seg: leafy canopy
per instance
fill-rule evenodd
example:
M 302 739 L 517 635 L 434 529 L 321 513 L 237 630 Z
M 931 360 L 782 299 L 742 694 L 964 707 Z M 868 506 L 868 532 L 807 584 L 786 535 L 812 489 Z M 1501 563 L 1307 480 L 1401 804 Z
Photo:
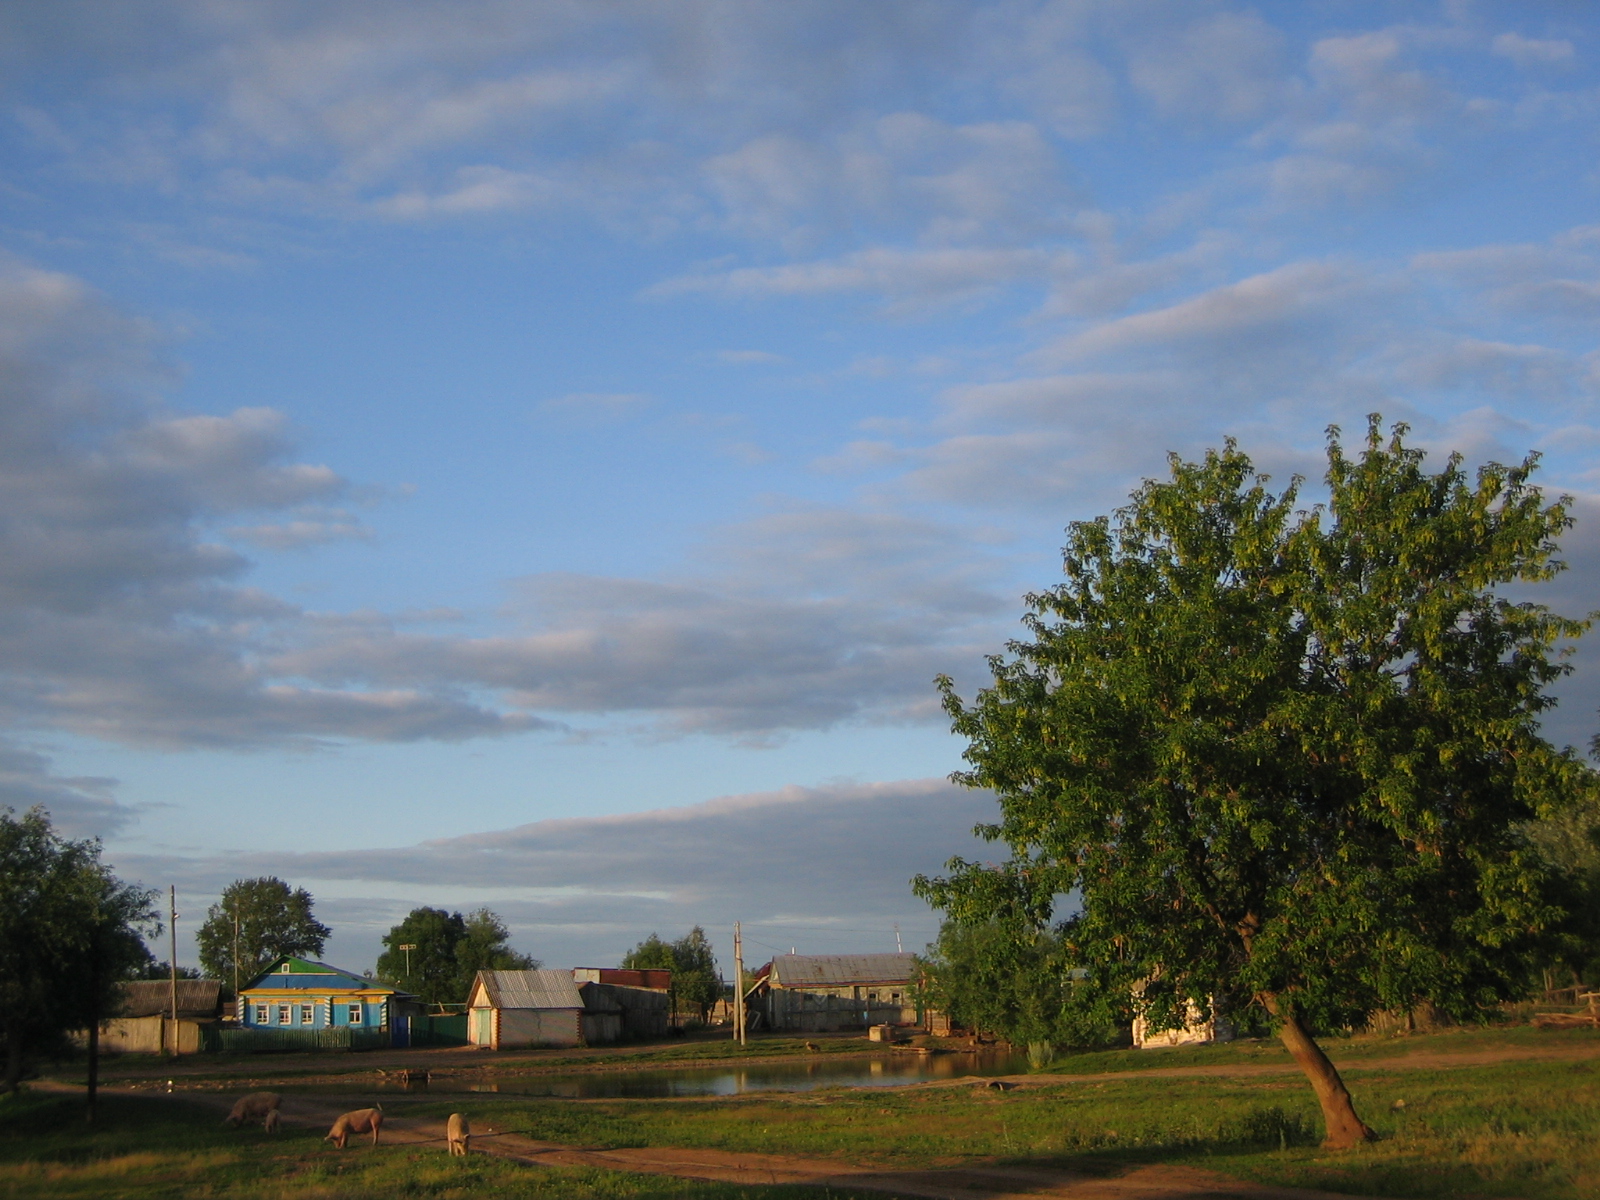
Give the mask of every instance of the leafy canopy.
M 200 964 L 206 976 L 234 985 L 235 916 L 238 920 L 239 982 L 242 987 L 280 956 L 319 956 L 332 931 L 313 916 L 313 897 L 303 888 L 292 889 L 281 879 L 273 876 L 235 881 L 224 890 L 218 903 L 211 906 L 197 936 Z
M 1139 981 L 1154 1025 L 1178 1024 L 1185 1000 L 1265 1008 L 1275 1019 L 1328 1029 L 1425 1000 L 1460 1018 L 1521 990 L 1542 933 L 1561 917 L 1539 858 L 1524 841 L 1524 822 L 1559 807 L 1587 769 L 1539 734 L 1550 684 L 1566 671 L 1559 647 L 1587 627 L 1495 589 L 1548 579 L 1561 569 L 1554 538 L 1570 524 L 1565 501 L 1548 504 L 1528 481 L 1536 462 L 1484 466 L 1469 478 L 1456 455 L 1431 474 L 1399 425 L 1386 443 L 1374 416 L 1363 451 L 1352 459 L 1330 430 L 1326 505 L 1298 510 L 1298 480 L 1276 495 L 1231 441 L 1196 464 L 1171 458 L 1171 479 L 1147 482 L 1116 515 L 1070 526 L 1061 585 L 1028 598 L 1027 639 L 990 661 L 994 682 L 968 707 L 940 680 L 955 731 L 970 741 L 961 782 L 997 793 L 1002 819 L 979 832 L 1010 847 L 1012 861 L 1000 868 L 952 860 L 948 878 L 916 880 L 916 888 L 960 925 L 998 922 L 1018 939 L 1036 936 L 1068 893 L 1078 906 L 1058 927 L 1070 957 L 1096 985 L 1082 991 L 1111 1016 Z
M 160 932 L 153 892 L 119 880 L 101 860 L 98 840 L 72 841 L 57 835 L 44 808 L 35 807 L 17 819 L 11 809 L 0 809 L 0 1048 L 5 1053 L 0 1092 L 14 1091 L 28 1062 L 63 1050 L 69 1033 L 86 1029 L 114 1014 L 118 983 L 142 970 L 151 958 L 140 935 Z
M 674 1013 L 694 1008 L 703 1020 L 722 993 L 721 979 L 712 947 L 702 928 L 697 925 L 685 936 L 671 943 L 663 942 L 655 932 L 624 956 L 620 966 L 629 969 L 667 969 L 673 973 L 669 993 Z
M 429 907 L 418 907 L 382 938 L 386 949 L 377 962 L 378 976 L 407 990 L 428 1003 L 465 1003 L 477 971 L 536 969 L 539 961 L 509 948 L 510 931 L 496 914 L 484 907 L 466 916 Z M 399 948 L 405 944 L 417 947 L 408 953 Z

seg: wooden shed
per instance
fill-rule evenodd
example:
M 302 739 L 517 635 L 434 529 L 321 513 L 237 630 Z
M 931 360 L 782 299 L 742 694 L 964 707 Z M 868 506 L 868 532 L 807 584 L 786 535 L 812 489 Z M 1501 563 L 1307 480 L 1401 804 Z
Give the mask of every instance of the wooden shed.
M 478 971 L 468 997 L 468 1038 L 473 1045 L 496 1049 L 522 1048 L 538 1046 L 575 1046 L 583 1043 L 584 1001 L 570 971 L 550 970 Z
M 202 1049 L 204 1030 L 218 1021 L 221 1014 L 221 982 L 213 980 L 179 980 L 177 984 L 177 1020 L 175 1028 L 171 1019 L 172 987 L 170 981 L 137 981 L 119 984 L 119 1006 L 116 1016 L 107 1023 L 99 1043 L 102 1051 L 110 1053 L 131 1052 L 152 1054 L 173 1051 L 181 1054 L 194 1053 Z

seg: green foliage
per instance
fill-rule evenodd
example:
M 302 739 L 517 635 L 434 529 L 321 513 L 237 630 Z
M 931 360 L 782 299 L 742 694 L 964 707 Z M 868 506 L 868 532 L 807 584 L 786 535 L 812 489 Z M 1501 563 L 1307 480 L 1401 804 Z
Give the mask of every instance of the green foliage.
M 946 1012 L 957 1026 L 999 1035 L 1015 1045 L 1102 1046 L 1116 1039 L 1116 1027 L 1090 1002 L 1084 981 L 1075 977 L 1063 939 L 1007 907 L 1000 895 L 990 892 L 989 919 L 970 923 L 944 921 L 937 942 L 929 947 L 916 990 L 920 1004 Z M 1019 890 L 1002 870 L 983 881 L 1015 896 Z
M 160 932 L 151 891 L 120 881 L 101 860 L 98 840 L 71 841 L 57 835 L 44 808 L 35 807 L 17 819 L 11 809 L 0 810 L 0 1041 L 5 1057 L 0 1093 L 14 1091 L 29 1061 L 62 1050 L 67 1035 L 105 1020 L 113 1011 L 117 984 L 142 967 L 150 958 L 140 934 Z
M 1527 826 L 1529 840 L 1559 873 L 1564 892 L 1563 903 L 1569 914 L 1549 962 L 1552 984 L 1563 975 L 1575 976 L 1593 987 L 1600 987 L 1600 780 L 1591 772 L 1574 781 L 1574 793 L 1567 807 L 1550 812 Z M 1600 739 L 1595 740 L 1594 751 L 1600 755 Z
M 486 907 L 466 916 L 428 907 L 418 907 L 383 937 L 384 951 L 377 962 L 378 977 L 401 987 L 429 1003 L 465 1003 L 477 971 L 537 969 L 539 961 L 511 949 L 507 943 L 511 934 L 500 918 Z M 410 973 L 406 972 L 408 953 L 398 947 L 409 944 L 417 948 L 409 952 Z
M 313 898 L 304 888 L 292 889 L 283 880 L 271 876 L 236 881 L 223 891 L 220 902 L 211 906 L 197 935 L 200 963 L 205 975 L 232 987 L 234 978 L 235 918 L 238 922 L 238 981 L 242 987 L 280 956 L 319 956 L 332 931 L 313 917 Z
M 170 979 L 172 974 L 169 962 L 164 960 L 156 960 L 153 955 L 148 955 L 145 961 L 129 972 L 125 977 L 130 980 L 157 981 Z M 203 977 L 197 968 L 178 966 L 176 975 L 179 980 L 197 980 Z
M 695 926 L 688 934 L 669 945 L 653 933 L 624 956 L 621 966 L 628 969 L 666 969 L 672 972 L 670 995 L 674 1013 L 693 1010 L 704 1020 L 723 990 L 714 952 L 701 926 Z
M 1363 451 L 1353 459 L 1330 431 L 1326 505 L 1300 512 L 1297 482 L 1275 495 L 1232 443 L 1195 464 L 1173 459 L 1170 480 L 1148 482 L 1116 516 L 1071 525 L 1061 585 L 1029 598 L 1028 639 L 989 661 L 995 681 L 968 707 L 941 681 L 955 731 L 970 741 L 960 781 L 998 794 L 1002 820 L 979 831 L 1011 848 L 1003 869 L 953 860 L 948 878 L 918 878 L 915 888 L 960 926 L 1003 920 L 1045 929 L 1062 894 L 1079 905 L 1057 926 L 1069 962 L 1089 973 L 1104 1016 L 1113 1017 L 1135 983 L 1159 975 L 1144 996 L 1155 1027 L 1178 1025 L 1187 999 L 1237 1010 L 1258 1002 L 1323 1030 L 1424 1001 L 1463 1020 L 1522 990 L 1545 941 L 1563 918 L 1552 873 L 1524 836 L 1527 821 L 1562 811 L 1589 773 L 1573 752 L 1553 749 L 1539 733 L 1550 684 L 1567 671 L 1559 647 L 1588 626 L 1497 594 L 1498 586 L 1547 580 L 1561 569 L 1554 540 L 1570 523 L 1564 500 L 1549 505 L 1529 482 L 1535 463 L 1484 466 L 1470 479 L 1456 456 L 1431 474 L 1399 425 L 1386 443 L 1374 416 Z

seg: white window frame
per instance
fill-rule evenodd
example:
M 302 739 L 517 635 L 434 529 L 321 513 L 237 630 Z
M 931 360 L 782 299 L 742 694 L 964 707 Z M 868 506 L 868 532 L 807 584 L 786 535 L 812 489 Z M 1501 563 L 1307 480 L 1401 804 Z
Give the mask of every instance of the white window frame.
M 277 1024 L 282 1025 L 287 1025 L 291 1024 L 292 1005 L 284 1003 L 277 1004 Z
M 299 1007 L 299 1023 L 302 1025 L 310 1025 L 314 1023 L 314 1005 L 311 1003 L 302 1003 Z
M 269 1024 L 270 1007 L 268 1003 L 264 1002 L 259 1002 L 254 1005 L 255 1013 L 255 1024 L 263 1026 Z
M 347 1020 L 350 1025 L 364 1025 L 364 1005 L 359 1001 L 348 1002 L 347 1011 Z

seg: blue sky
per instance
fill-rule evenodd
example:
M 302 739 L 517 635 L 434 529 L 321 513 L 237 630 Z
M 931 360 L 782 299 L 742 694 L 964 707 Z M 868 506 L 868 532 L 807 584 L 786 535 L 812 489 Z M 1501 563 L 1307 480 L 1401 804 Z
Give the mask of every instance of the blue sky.
M 960 757 L 933 701 L 936 672 L 976 686 L 983 658 L 1015 632 L 1023 592 L 1052 582 L 1065 523 L 1111 509 L 1172 450 L 1193 455 L 1231 434 L 1272 474 L 1317 473 L 1324 427 L 1378 411 L 1474 462 L 1543 453 L 1545 486 L 1577 497 L 1568 573 L 1546 596 L 1574 614 L 1595 607 L 1600 288 L 1597 21 L 1587 4 L 889 3 L 98 3 L 17 1 L 0 10 L 0 445 L 8 520 L 0 524 L 1 803 L 46 802 L 71 831 L 98 833 L 125 874 L 183 889 L 184 936 L 223 883 L 273 871 L 311 887 L 336 933 L 329 957 L 369 965 L 380 932 L 414 903 L 496 906 L 525 948 L 558 965 L 609 962 L 644 934 L 750 922 L 771 944 L 823 951 L 921 945 L 935 926 L 904 881 L 962 851 L 987 802 L 941 783 Z M 1552 735 L 1586 743 L 1600 698 L 1582 653 Z

